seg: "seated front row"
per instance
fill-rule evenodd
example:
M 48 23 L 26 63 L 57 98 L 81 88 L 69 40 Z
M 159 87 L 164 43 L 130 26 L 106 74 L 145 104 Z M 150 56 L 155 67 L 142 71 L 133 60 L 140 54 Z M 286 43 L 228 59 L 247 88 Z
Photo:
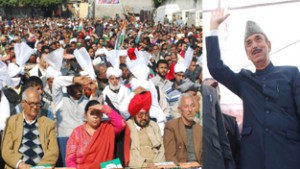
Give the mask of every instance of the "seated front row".
M 93 100 L 89 101 L 85 107 L 85 112 L 86 122 L 74 129 L 68 141 L 66 149 L 66 163 L 67 167 L 83 168 L 100 168 L 100 163 L 114 159 L 115 137 L 121 133 L 127 125 L 130 129 L 130 142 L 125 142 L 126 145 L 130 146 L 130 158 L 125 158 L 125 162 L 130 168 L 153 167 L 156 162 L 172 161 L 176 163 L 195 161 L 201 164 L 202 146 L 202 127 L 193 121 L 196 112 L 195 101 L 191 95 L 187 94 L 182 94 L 179 100 L 178 109 L 182 116 L 166 123 L 164 138 L 162 137 L 157 123 L 151 120 L 149 116 L 149 111 L 152 100 L 151 95 L 149 91 L 143 91 L 132 98 L 129 104 L 128 110 L 132 117 L 126 123 L 120 115 L 107 105 L 102 105 L 97 101 Z M 58 152 L 57 139 L 55 135 L 54 122 L 44 117 L 38 117 L 40 102 L 40 98 L 38 92 L 33 88 L 29 88 L 23 93 L 22 102 L 24 108 L 23 112 L 8 119 L 7 125 L 3 135 L 2 155 L 7 168 L 28 168 L 35 165 L 48 164 L 54 167 L 58 157 Z M 110 120 L 101 121 L 102 114 L 106 114 Z M 129 156 L 129 152 L 124 147 L 124 157 Z

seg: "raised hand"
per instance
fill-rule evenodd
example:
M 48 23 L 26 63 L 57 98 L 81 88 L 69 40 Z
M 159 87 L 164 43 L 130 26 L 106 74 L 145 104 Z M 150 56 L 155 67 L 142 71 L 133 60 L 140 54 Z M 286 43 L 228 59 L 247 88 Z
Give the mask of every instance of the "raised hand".
M 97 80 L 96 80 L 92 81 L 92 83 L 90 84 L 90 88 L 92 92 L 92 96 L 94 96 L 95 97 L 97 92 L 98 86 Z
M 218 8 L 214 10 L 211 15 L 210 26 L 210 30 L 217 30 L 220 24 L 230 15 L 229 13 L 225 14 L 224 13 L 224 9 L 222 8 Z
M 144 92 L 148 91 L 144 88 L 140 86 L 138 87 L 133 91 L 135 94 L 139 94 L 143 92 Z
M 77 83 L 83 85 L 87 85 L 91 83 L 92 82 L 91 78 L 87 75 L 83 75 L 85 76 L 74 77 L 74 83 Z
M 89 106 L 89 110 L 96 110 L 101 111 L 103 106 L 101 104 L 97 104 L 95 105 L 94 105 L 90 107 Z
M 109 115 L 113 110 L 112 108 L 106 105 L 98 104 L 96 105 L 94 105 L 90 107 L 88 111 L 94 111 L 92 110 L 100 111 L 102 113 L 107 115 L 108 117 Z

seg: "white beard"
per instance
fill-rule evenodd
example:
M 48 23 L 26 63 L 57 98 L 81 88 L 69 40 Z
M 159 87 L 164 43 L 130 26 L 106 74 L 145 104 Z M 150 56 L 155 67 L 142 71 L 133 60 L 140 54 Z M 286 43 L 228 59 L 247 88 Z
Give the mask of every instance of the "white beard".
M 109 81 L 108 84 L 109 82 L 109 88 L 113 91 L 119 90 L 121 85 L 121 84 L 120 80 L 117 85 L 117 86 L 112 85 Z

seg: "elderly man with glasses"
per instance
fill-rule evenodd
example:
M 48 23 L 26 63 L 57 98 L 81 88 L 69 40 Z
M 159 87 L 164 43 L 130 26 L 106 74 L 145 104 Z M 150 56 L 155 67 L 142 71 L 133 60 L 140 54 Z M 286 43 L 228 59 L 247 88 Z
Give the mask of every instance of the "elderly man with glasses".
M 53 167 L 56 163 L 58 156 L 59 151 L 55 131 L 55 123 L 51 120 L 45 117 L 39 117 L 38 115 L 40 111 L 41 101 L 40 95 L 37 90 L 32 87 L 30 87 L 24 91 L 22 95 L 22 105 L 24 109 L 23 112 L 12 116 L 7 120 L 7 124 L 3 134 L 2 154 L 6 165 L 5 168 L 9 169 L 12 168 L 24 169 L 28 169 L 32 166 L 49 164 Z

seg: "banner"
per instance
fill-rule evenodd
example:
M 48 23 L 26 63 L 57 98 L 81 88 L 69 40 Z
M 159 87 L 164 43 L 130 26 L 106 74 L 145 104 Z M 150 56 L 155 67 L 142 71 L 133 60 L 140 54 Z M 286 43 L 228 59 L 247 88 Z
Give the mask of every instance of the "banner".
M 105 4 L 119 4 L 120 2 L 120 0 L 98 0 L 96 1 L 98 5 Z

